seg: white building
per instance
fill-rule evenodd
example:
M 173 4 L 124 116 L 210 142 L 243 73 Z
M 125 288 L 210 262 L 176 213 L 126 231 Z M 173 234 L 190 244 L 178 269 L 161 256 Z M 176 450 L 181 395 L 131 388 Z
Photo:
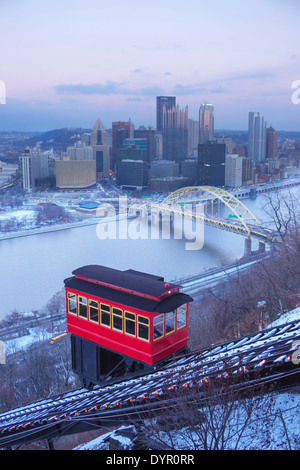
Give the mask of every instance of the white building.
M 240 157 L 239 155 L 235 154 L 228 154 L 230 155 L 226 155 L 225 164 L 225 186 L 228 186 L 233 188 L 242 186 L 242 182 L 243 164 L 244 157 Z
M 67 147 L 67 155 L 70 159 L 71 160 L 93 160 L 93 147 L 89 145 L 85 145 L 82 141 L 78 141 L 72 146 Z
M 24 152 L 19 158 L 21 171 L 22 185 L 23 189 L 27 192 L 35 191 L 36 187 L 47 186 L 49 183 L 49 151 L 43 152 L 38 148 L 31 149 L 27 147 Z

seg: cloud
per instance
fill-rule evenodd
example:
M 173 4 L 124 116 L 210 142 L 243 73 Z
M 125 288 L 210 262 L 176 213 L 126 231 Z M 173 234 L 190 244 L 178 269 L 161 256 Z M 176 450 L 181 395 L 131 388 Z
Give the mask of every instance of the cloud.
M 136 89 L 132 90 L 124 86 L 124 84 L 118 82 L 108 81 L 103 84 L 98 83 L 92 84 L 63 84 L 54 86 L 54 90 L 59 94 L 63 94 L 72 95 L 76 94 L 79 95 L 114 95 L 119 94 L 131 96 L 133 97 L 138 96 L 149 96 L 160 95 L 164 94 L 164 90 L 158 86 L 144 87 L 140 89 Z
M 131 94 L 130 90 L 124 88 L 122 83 L 111 81 L 107 81 L 103 84 L 98 83 L 90 84 L 62 84 L 54 86 L 55 91 L 60 94 L 69 94 L 90 95 L 99 94 L 103 95 L 112 94 Z
M 212 93 L 217 93 L 217 94 L 221 93 L 225 93 L 227 91 L 223 88 L 225 87 L 220 86 L 219 87 L 213 88 L 209 91 Z
M 126 101 L 129 102 L 141 102 L 144 100 L 140 97 L 136 97 L 138 96 L 134 97 L 130 97 L 126 98 Z
M 38 131 L 43 131 L 63 127 L 90 127 L 93 121 L 97 111 L 96 106 L 85 107 L 75 100 L 63 100 L 59 103 L 55 103 L 46 101 L 28 100 L 26 101 L 8 97 L 6 105 L 0 107 L 0 119 L 2 123 L 2 130 Z
M 269 71 L 263 70 L 258 70 L 256 71 L 251 71 L 248 73 L 243 73 L 239 74 L 216 79 L 201 83 L 192 84 L 188 85 L 182 84 L 176 84 L 172 90 L 172 94 L 177 95 L 196 95 L 200 94 L 205 93 L 221 94 L 227 91 L 223 85 L 229 85 L 238 82 L 252 81 L 263 80 L 270 80 L 275 78 L 275 74 Z
M 108 80 L 103 83 L 94 83 L 86 84 L 82 83 L 68 84 L 60 84 L 53 87 L 56 93 L 62 95 L 78 95 L 82 96 L 97 95 L 123 95 L 131 97 L 144 97 L 164 95 L 166 91 L 159 86 L 154 85 L 140 88 L 131 88 L 124 82 L 120 82 Z M 239 82 L 271 79 L 275 76 L 272 72 L 264 70 L 255 70 L 248 73 L 243 73 L 216 79 L 203 83 L 187 84 L 175 84 L 170 92 L 175 95 L 195 95 L 205 93 L 225 93 L 223 85 Z M 131 72 L 135 74 L 141 74 L 146 73 L 140 68 L 136 68 Z M 171 76 L 171 72 L 165 72 L 164 76 Z
M 208 91 L 206 87 L 204 87 L 197 85 L 188 85 L 176 84 L 173 89 L 172 92 L 172 94 L 177 95 L 191 95 L 201 93 Z
M 249 73 L 239 75 L 231 77 L 228 77 L 220 81 L 233 81 L 250 80 L 267 79 L 274 78 L 274 73 L 269 71 L 262 70 L 260 71 L 256 71 Z
M 160 96 L 164 94 L 165 92 L 165 90 L 160 87 L 154 86 L 150 87 L 146 87 L 139 90 L 137 90 L 133 93 L 135 94 L 147 96 Z

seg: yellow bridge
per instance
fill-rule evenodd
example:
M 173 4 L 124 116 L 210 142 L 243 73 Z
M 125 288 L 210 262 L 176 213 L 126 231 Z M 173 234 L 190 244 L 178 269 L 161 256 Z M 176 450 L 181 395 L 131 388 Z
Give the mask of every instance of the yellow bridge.
M 269 245 L 278 241 L 276 233 L 264 227 L 245 205 L 233 195 L 221 188 L 206 186 L 191 187 L 184 187 L 170 194 L 159 204 L 147 202 L 144 207 L 153 214 L 181 216 L 184 208 L 184 217 L 220 229 L 244 236 L 250 243 L 251 250 L 251 239 L 257 240 L 260 244 Z

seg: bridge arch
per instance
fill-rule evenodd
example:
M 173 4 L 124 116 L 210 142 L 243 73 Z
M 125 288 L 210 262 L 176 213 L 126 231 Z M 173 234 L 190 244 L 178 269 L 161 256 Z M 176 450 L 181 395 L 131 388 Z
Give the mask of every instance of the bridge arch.
M 226 190 L 217 187 L 205 186 L 193 186 L 191 187 L 187 187 L 181 188 L 175 191 L 168 195 L 160 205 L 161 209 L 167 205 L 169 206 L 177 203 L 182 197 L 188 193 L 196 190 L 208 194 L 210 199 L 214 198 L 219 200 L 225 205 L 229 208 L 232 214 L 237 217 L 238 220 L 243 226 L 250 236 L 250 229 L 248 225 L 249 222 L 261 227 L 261 224 L 258 220 L 246 206 L 238 199 Z M 205 198 L 199 198 L 199 202 L 209 199 Z

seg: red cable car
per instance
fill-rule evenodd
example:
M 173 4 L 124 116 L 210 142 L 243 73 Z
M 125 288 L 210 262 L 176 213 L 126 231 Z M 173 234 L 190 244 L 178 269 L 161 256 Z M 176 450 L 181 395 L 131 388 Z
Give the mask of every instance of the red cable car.
M 88 387 L 94 384 L 122 375 L 146 372 L 158 366 L 162 361 L 176 353 L 186 350 L 188 339 L 188 304 L 194 299 L 180 291 L 181 286 L 165 282 L 162 277 L 132 270 L 122 271 L 98 265 L 89 265 L 74 270 L 71 277 L 65 280 L 68 331 L 71 335 L 72 355 L 72 368 L 81 377 L 83 385 Z

